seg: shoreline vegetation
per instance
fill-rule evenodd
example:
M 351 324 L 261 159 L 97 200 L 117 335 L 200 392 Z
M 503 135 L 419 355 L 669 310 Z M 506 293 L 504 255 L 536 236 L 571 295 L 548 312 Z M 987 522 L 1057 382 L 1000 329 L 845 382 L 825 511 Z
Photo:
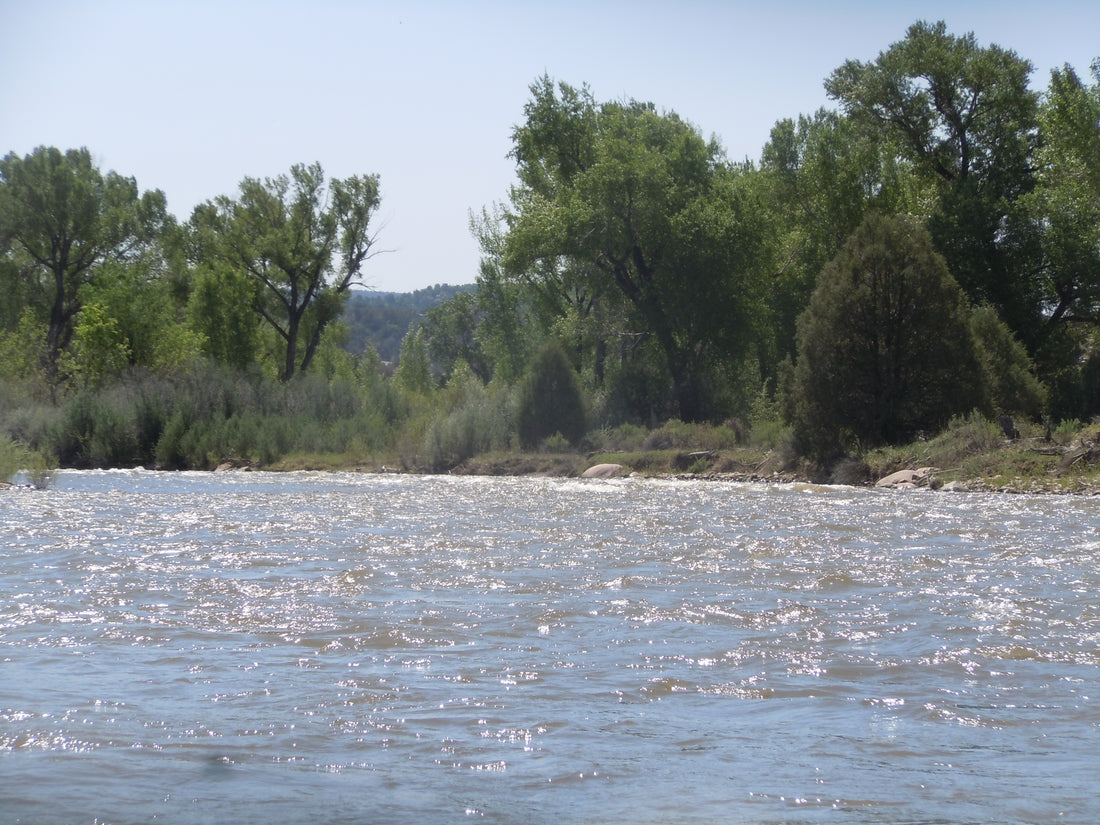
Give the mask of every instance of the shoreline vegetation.
M 652 449 L 603 452 L 493 452 L 474 456 L 443 472 L 454 475 L 580 477 L 591 468 L 603 465 L 610 468 L 603 477 L 629 476 L 773 484 L 841 485 L 963 492 L 1100 495 L 1100 422 L 1075 428 L 1063 427 L 1048 436 L 1036 427 L 1013 438 L 997 432 L 997 425 L 976 416 L 955 423 L 934 439 L 872 450 L 860 457 L 845 457 L 822 467 L 792 455 L 783 445 L 768 448 L 743 445 L 692 450 L 689 441 L 674 447 L 656 431 Z M 440 470 L 405 468 L 378 460 L 365 461 L 337 455 L 293 455 L 266 466 L 227 459 L 214 470 L 329 471 L 429 474 Z
M 900 446 L 881 447 L 820 465 L 795 454 L 785 433 L 769 444 L 753 443 L 729 426 L 697 425 L 669 422 L 654 431 L 628 427 L 628 437 L 606 437 L 621 449 L 574 449 L 552 438 L 539 450 L 494 450 L 475 454 L 447 466 L 430 465 L 413 456 L 390 453 L 366 456 L 359 452 L 292 452 L 268 462 L 255 458 L 226 457 L 199 468 L 214 472 L 303 471 L 581 478 L 595 466 L 604 470 L 593 478 L 632 477 L 773 484 L 839 485 L 960 492 L 1100 495 L 1100 419 L 1086 426 L 1072 422 L 1051 432 L 1036 424 L 1023 424 L 1024 431 L 1006 434 L 1002 426 L 976 414 L 955 420 L 938 436 Z M 0 479 L 0 488 L 48 487 L 58 463 L 9 439 L 0 438 Z M 141 466 L 124 462 L 103 466 L 128 467 Z

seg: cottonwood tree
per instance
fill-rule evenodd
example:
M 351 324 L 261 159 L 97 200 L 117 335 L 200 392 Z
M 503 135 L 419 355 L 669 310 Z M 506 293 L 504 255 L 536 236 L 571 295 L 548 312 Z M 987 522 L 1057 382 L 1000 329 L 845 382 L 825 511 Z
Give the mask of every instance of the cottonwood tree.
M 921 22 L 909 27 L 905 39 L 890 46 L 871 62 L 848 60 L 826 80 L 826 90 L 856 122 L 868 128 L 870 134 L 893 145 L 899 153 L 936 184 L 938 202 L 926 221 L 935 243 L 973 303 L 991 302 L 1017 335 L 1032 347 L 1037 346 L 1043 306 L 1042 288 L 1039 276 L 1038 236 L 1019 199 L 1035 186 L 1034 157 L 1037 135 L 1038 95 L 1028 88 L 1031 63 L 998 46 L 981 47 L 973 34 L 951 36 L 943 22 Z
M 774 230 L 780 245 L 770 291 L 771 326 L 776 337 L 778 359 L 795 355 L 795 322 L 810 300 L 818 274 L 826 262 L 833 258 L 869 212 L 920 212 L 923 190 L 909 163 L 879 140 L 870 140 L 850 117 L 823 109 L 810 116 L 781 120 L 774 127 L 762 154 L 760 170 L 767 193 L 768 208 L 774 215 Z
M 589 278 L 594 294 L 613 291 L 630 305 L 639 332 L 653 336 L 660 345 L 671 381 L 677 415 L 686 420 L 698 420 L 722 413 L 714 403 L 715 376 L 730 364 L 740 361 L 753 337 L 763 294 L 758 269 L 766 239 L 754 191 L 725 160 L 718 142 L 704 139 L 696 128 L 673 113 L 659 114 L 652 105 L 635 101 L 597 104 L 588 91 L 542 78 L 531 87 L 532 97 L 525 109 L 525 122 L 513 132 L 513 148 L 520 184 L 513 190 L 503 257 L 505 270 L 533 278 Z
M 1100 62 L 1100 58 L 1091 65 L 1092 85 L 1086 84 L 1070 66 L 1052 71 L 1050 85 L 1041 107 L 1038 185 L 1028 203 L 1043 231 L 1044 273 L 1048 288 L 1051 321 L 1055 323 L 1078 323 L 1100 328 Z
M 39 147 L 23 158 L 12 152 L 0 161 L 0 244 L 8 274 L 13 273 L 24 288 L 23 295 L 45 323 L 47 366 L 54 376 L 60 355 L 72 338 L 75 317 L 81 309 L 81 290 L 105 261 L 130 263 L 151 252 L 158 237 L 170 223 L 162 191 L 139 192 L 135 180 L 113 172 L 101 173 L 86 148 L 63 151 L 52 147 Z
M 285 381 L 308 369 L 327 326 L 340 316 L 344 300 L 351 286 L 359 283 L 363 264 L 373 255 L 376 237 L 371 222 L 380 203 L 379 178 L 373 175 L 334 179 L 327 184 L 320 164 L 294 165 L 288 174 L 262 180 L 246 177 L 240 184 L 238 198 L 221 197 L 197 210 L 192 219 L 193 231 L 206 235 L 205 250 L 224 264 L 253 280 L 257 287 L 253 308 L 281 341 L 282 354 L 279 376 Z

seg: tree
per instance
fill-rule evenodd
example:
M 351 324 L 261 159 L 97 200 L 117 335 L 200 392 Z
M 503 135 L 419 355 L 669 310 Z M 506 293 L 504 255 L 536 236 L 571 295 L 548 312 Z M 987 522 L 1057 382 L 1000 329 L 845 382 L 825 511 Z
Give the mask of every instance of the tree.
M 85 305 L 77 316 L 78 320 L 74 330 L 71 358 L 66 358 L 64 368 L 81 386 L 96 388 L 109 379 L 118 376 L 131 360 L 131 350 L 116 318 L 112 317 L 102 304 L 91 302 Z
M 256 285 L 246 274 L 224 265 L 219 266 L 201 265 L 196 269 L 186 311 L 188 326 L 202 337 L 204 353 L 217 362 L 241 369 L 255 363 L 259 349 L 258 320 L 254 309 Z
M 804 449 L 823 458 L 836 454 L 858 442 L 863 445 L 898 443 L 945 424 L 952 415 L 968 412 L 982 400 L 978 366 L 964 298 L 941 256 L 934 252 L 929 234 L 909 218 L 868 215 L 840 252 L 823 270 L 810 303 L 798 323 L 798 355 L 792 387 L 796 436 Z
M 131 262 L 150 251 L 155 241 L 170 223 L 163 192 L 157 190 L 140 194 L 135 181 L 113 172 L 101 174 L 86 148 L 64 152 L 52 147 L 39 147 L 24 158 L 10 152 L 0 163 L 0 248 L 7 259 L 6 267 L 18 270 L 20 280 L 28 285 L 26 295 L 46 321 L 46 351 L 51 374 L 55 373 L 59 355 L 72 338 L 74 318 L 81 309 L 80 287 L 89 282 L 99 265 L 107 261 Z
M 586 416 L 583 398 L 575 371 L 559 342 L 551 338 L 533 359 L 528 374 L 521 387 L 518 414 L 518 432 L 521 444 L 525 448 L 535 448 L 546 438 L 559 434 L 572 444 L 579 442 L 586 430 Z
M 172 372 L 197 360 L 205 344 L 202 333 L 183 322 L 183 308 L 175 302 L 170 279 L 162 277 L 144 260 L 131 263 L 108 261 L 100 265 L 89 282 L 82 286 L 79 295 L 82 308 L 76 317 L 72 348 L 77 364 L 96 348 L 88 349 L 89 340 L 104 341 L 104 329 L 114 329 L 126 354 L 121 367 L 135 366 L 161 373 Z M 90 340 L 89 332 L 99 330 Z M 96 312 L 88 313 L 95 306 Z
M 412 395 L 427 396 L 435 389 L 436 384 L 432 374 L 427 345 L 423 329 L 418 326 L 408 331 L 402 343 L 399 361 L 394 374 L 394 382 L 399 388 Z
M 768 189 L 768 201 L 780 247 L 777 257 L 779 265 L 772 279 L 769 303 L 772 314 L 771 324 L 777 340 L 777 360 L 794 356 L 796 320 L 807 305 L 822 267 L 835 256 L 869 211 L 885 213 L 919 212 L 923 188 L 914 176 L 911 165 L 879 140 L 869 138 L 850 117 L 822 109 L 812 115 L 777 122 L 762 153 L 761 171 Z
M 482 318 L 480 333 L 482 348 L 494 374 L 509 384 L 518 380 L 531 356 L 533 332 L 523 286 L 507 278 L 498 258 L 486 254 L 481 261 L 477 278 L 476 302 Z
M 358 282 L 364 262 L 371 256 L 375 240 L 370 224 L 380 202 L 378 176 L 355 176 L 326 184 L 320 164 L 292 166 L 290 174 L 261 180 L 245 177 L 236 200 L 224 197 L 197 209 L 192 219 L 193 231 L 210 235 L 209 250 L 224 263 L 257 282 L 255 310 L 281 341 L 282 353 L 279 377 L 288 382 L 297 372 L 307 370 L 326 326 L 339 317 L 348 289 Z
M 1100 327 L 1100 62 L 1099 58 L 1091 66 L 1093 84 L 1086 85 L 1069 65 L 1052 71 L 1049 89 L 1041 107 L 1038 185 L 1029 198 L 1029 205 L 1043 233 L 1044 267 L 1051 322 L 1084 324 Z
M 985 389 L 989 405 L 994 413 L 1020 414 L 1036 420 L 1041 416 L 1046 399 L 1046 389 L 1035 375 L 1034 366 L 1024 347 L 998 316 L 995 309 L 986 304 L 974 309 L 971 315 L 970 326 L 983 376 L 982 384 Z
M 449 300 L 429 309 L 421 327 L 425 336 L 428 353 L 439 374 L 442 385 L 448 383 L 458 363 L 465 363 L 483 384 L 492 378 L 490 366 L 476 334 L 480 321 L 476 298 L 472 292 L 460 292 Z
M 884 138 L 936 185 L 939 200 L 926 222 L 937 247 L 973 303 L 990 302 L 1015 332 L 1033 348 L 1038 344 L 1043 301 L 1038 276 L 1038 236 L 1021 207 L 1020 198 L 1033 188 L 1038 96 L 1027 88 L 1031 65 L 1013 52 L 996 46 L 980 47 L 972 33 L 959 38 L 947 33 L 945 23 L 918 22 L 909 28 L 905 39 L 892 45 L 873 62 L 847 61 L 826 80 L 826 90 L 852 118 L 880 140 Z
M 752 337 L 762 299 L 762 286 L 756 273 L 765 243 L 760 207 L 744 178 L 725 162 L 718 142 L 705 140 L 696 129 L 673 113 L 659 114 L 652 105 L 638 102 L 596 104 L 589 92 L 543 78 L 531 87 L 532 98 L 525 108 L 526 121 L 512 135 L 520 183 L 514 190 L 502 263 L 508 271 L 544 281 L 567 274 L 573 284 L 589 283 L 592 295 L 616 293 L 630 305 L 639 330 L 656 338 L 665 357 L 680 417 L 695 421 L 721 412 L 713 403 L 714 378 L 727 364 L 741 360 Z

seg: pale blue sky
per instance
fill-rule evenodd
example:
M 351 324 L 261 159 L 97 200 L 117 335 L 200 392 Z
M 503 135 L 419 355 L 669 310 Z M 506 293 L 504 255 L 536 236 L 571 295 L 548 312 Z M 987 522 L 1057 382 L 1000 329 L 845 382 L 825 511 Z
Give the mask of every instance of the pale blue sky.
M 950 30 L 1012 49 L 1035 65 L 1032 88 L 1045 89 L 1051 68 L 1068 62 L 1083 73 L 1100 52 L 1100 3 L 1056 0 L 956 2 L 645 2 L 363 2 L 316 0 L 310 2 L 107 0 L 0 0 L 0 152 L 26 154 L 39 145 L 89 148 L 101 167 L 135 177 L 141 189 L 163 189 L 171 212 L 184 221 L 198 202 L 235 191 L 242 176 L 278 176 L 295 163 L 319 161 L 331 178 L 373 172 L 381 175 L 380 247 L 391 250 L 367 263 L 366 282 L 380 290 L 408 291 L 437 283 L 471 283 L 476 276 L 479 253 L 466 225 L 468 211 L 505 199 L 515 171 L 507 153 L 532 81 L 544 73 L 576 85 L 588 83 L 598 100 L 640 98 L 681 115 L 721 141 L 731 159 L 757 158 L 775 121 L 828 106 L 822 80 L 846 59 L 872 60 L 918 19 L 945 20 Z

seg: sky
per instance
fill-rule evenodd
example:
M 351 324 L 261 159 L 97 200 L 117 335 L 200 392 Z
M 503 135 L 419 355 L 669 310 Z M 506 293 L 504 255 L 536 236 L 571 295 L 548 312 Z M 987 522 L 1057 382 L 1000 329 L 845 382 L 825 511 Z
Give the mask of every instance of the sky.
M 783 2 L 707 1 L 418 2 L 235 0 L 0 0 L 0 153 L 29 154 L 36 146 L 88 147 L 100 169 L 134 177 L 141 190 L 162 189 L 173 215 L 185 222 L 196 205 L 221 195 L 234 196 L 243 177 L 266 178 L 288 173 L 292 164 L 319 162 L 329 178 L 378 173 L 383 197 L 376 219 L 378 254 L 365 264 L 363 281 L 376 290 L 406 292 L 437 284 L 475 282 L 480 254 L 469 228 L 469 214 L 506 200 L 516 171 L 508 154 L 533 82 L 543 75 L 578 86 L 587 84 L 598 101 L 642 99 L 691 121 L 706 137 L 717 136 L 731 160 L 758 159 L 775 122 L 829 106 L 822 81 L 847 59 L 872 60 L 918 20 L 943 20 L 954 35 L 973 32 L 981 45 L 998 44 L 1033 62 L 1032 89 L 1045 90 L 1051 69 L 1069 63 L 1083 76 L 1100 53 L 1100 3 L 1055 0 L 920 2 Z

